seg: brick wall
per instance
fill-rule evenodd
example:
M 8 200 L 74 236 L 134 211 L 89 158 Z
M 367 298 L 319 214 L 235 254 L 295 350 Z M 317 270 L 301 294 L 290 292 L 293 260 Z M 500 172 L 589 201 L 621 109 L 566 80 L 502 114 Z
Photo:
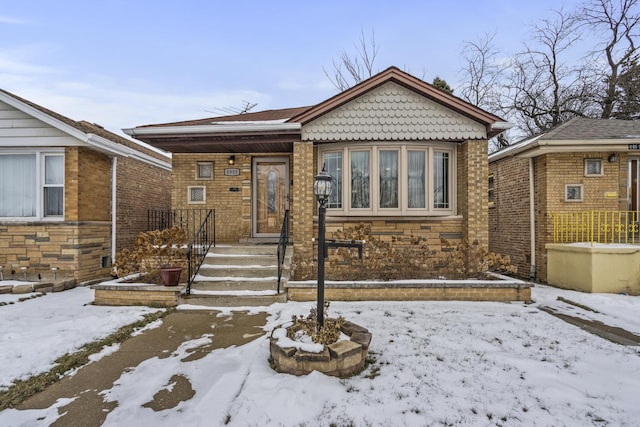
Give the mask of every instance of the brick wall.
M 575 212 L 593 210 L 627 210 L 628 155 L 622 153 L 617 162 L 609 163 L 607 159 L 609 153 L 588 152 L 586 153 L 556 153 L 546 154 L 535 158 L 534 163 L 536 237 L 536 275 L 539 280 L 546 281 L 547 275 L 547 266 L 545 244 L 553 242 L 553 223 L 550 213 Z M 491 163 L 490 169 L 494 176 L 495 207 L 490 209 L 490 250 L 510 256 L 513 264 L 518 265 L 518 275 L 527 277 L 531 268 L 529 196 L 529 168 L 527 159 L 515 158 L 505 158 Z M 584 176 L 584 161 L 588 158 L 601 159 L 604 172 L 604 176 Z M 565 202 L 565 184 L 583 184 L 583 202 Z M 618 196 L 610 197 L 610 192 L 615 192 Z
M 528 159 L 514 158 L 507 158 L 490 163 L 489 168 L 494 177 L 494 205 L 489 208 L 489 250 L 502 255 L 509 255 L 512 263 L 517 269 L 517 275 L 527 277 L 530 270 L 530 209 L 528 192 L 529 182 L 529 176 Z
M 445 287 L 380 287 L 376 288 L 368 287 L 333 288 L 328 285 L 325 289 L 325 300 L 330 301 L 423 301 L 427 300 L 444 301 L 523 301 L 527 302 L 531 301 L 531 292 L 529 287 Z M 315 287 L 289 287 L 287 291 L 288 299 L 294 301 L 314 301 L 317 297 L 317 291 Z
M 189 154 L 175 153 L 172 159 L 173 178 L 171 193 L 171 203 L 173 209 L 216 209 L 216 240 L 221 243 L 236 243 L 241 239 L 250 237 L 251 223 L 251 157 L 247 155 L 235 155 L 235 165 L 229 167 L 228 162 L 229 154 Z M 197 162 L 214 162 L 213 180 L 196 179 Z M 188 186 L 204 186 L 206 195 L 204 204 L 188 203 Z M 240 169 L 240 176 L 224 176 L 224 170 L 231 167 Z
M 294 263 L 298 264 L 313 261 L 313 248 L 312 239 L 315 235 L 313 219 L 317 214 L 317 204 L 313 189 L 315 173 L 314 152 L 313 142 L 295 142 L 293 153 L 293 186 L 291 192 L 291 235 L 294 247 Z
M 119 157 L 117 161 L 117 195 L 116 202 L 117 206 L 116 217 L 116 251 L 133 247 L 136 234 L 147 229 L 147 209 L 158 209 L 167 210 L 171 208 L 171 171 L 133 159 Z

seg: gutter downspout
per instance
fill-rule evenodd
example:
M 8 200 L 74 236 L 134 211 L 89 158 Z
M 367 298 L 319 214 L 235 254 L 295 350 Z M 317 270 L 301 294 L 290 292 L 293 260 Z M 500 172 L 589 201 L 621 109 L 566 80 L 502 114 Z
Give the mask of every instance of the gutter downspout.
M 534 204 L 535 200 L 534 193 L 535 188 L 534 181 L 534 157 L 529 157 L 529 192 L 530 214 L 530 226 L 531 258 L 531 265 L 530 270 L 529 279 L 536 279 L 536 238 L 535 233 L 536 229 L 535 216 L 535 208 Z
M 111 237 L 111 256 L 112 264 L 115 259 L 116 253 L 116 246 L 117 212 L 117 159 L 116 155 L 112 159 L 112 180 L 111 178 L 112 186 L 111 213 L 112 218 L 111 219 L 112 234 Z

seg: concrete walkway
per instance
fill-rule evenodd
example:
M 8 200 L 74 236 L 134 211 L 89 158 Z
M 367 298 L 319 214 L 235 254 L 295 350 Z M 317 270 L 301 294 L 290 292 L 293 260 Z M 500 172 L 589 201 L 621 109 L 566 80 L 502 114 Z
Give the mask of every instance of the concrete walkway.
M 22 403 L 17 409 L 41 409 L 50 407 L 60 398 L 77 398 L 69 404 L 59 408 L 59 413 L 65 413 L 52 426 L 78 426 L 89 427 L 102 425 L 108 414 L 118 406 L 116 402 L 105 403 L 100 392 L 111 388 L 126 370 L 135 367 L 145 360 L 155 357 L 162 358 L 169 357 L 183 342 L 210 335 L 215 327 L 215 332 L 212 343 L 195 349 L 184 361 L 196 360 L 203 357 L 214 349 L 243 345 L 264 334 L 262 328 L 266 322 L 266 313 L 251 315 L 239 312 L 219 317 L 217 311 L 178 311 L 169 314 L 164 318 L 160 327 L 146 331 L 139 335 L 133 336 L 122 343 L 118 351 L 96 362 L 83 366 L 74 376 L 68 376 Z M 145 405 L 157 411 L 174 407 L 180 403 L 193 397 L 194 392 L 188 379 L 181 376 L 171 379 L 176 382 L 171 391 L 164 389 L 155 394 L 154 399 Z

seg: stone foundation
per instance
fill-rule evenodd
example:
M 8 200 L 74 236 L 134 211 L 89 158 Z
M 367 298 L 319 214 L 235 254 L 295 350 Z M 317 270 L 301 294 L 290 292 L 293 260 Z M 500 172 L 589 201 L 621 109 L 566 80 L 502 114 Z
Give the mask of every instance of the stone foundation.
M 367 329 L 348 321 L 340 328 L 342 332 L 349 336 L 350 340 L 342 340 L 326 346 L 321 353 L 314 353 L 292 348 L 282 348 L 277 344 L 277 340 L 273 338 L 273 331 L 270 340 L 270 352 L 273 366 L 276 371 L 300 376 L 308 374 L 313 371 L 318 371 L 332 376 L 345 377 L 355 375 L 363 370 L 369 346 L 372 336 Z

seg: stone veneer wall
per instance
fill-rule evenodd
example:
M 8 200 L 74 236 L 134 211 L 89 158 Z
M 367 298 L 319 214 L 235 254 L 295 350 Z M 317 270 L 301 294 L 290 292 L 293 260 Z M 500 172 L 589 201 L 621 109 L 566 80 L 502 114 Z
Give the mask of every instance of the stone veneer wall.
M 9 223 L 0 224 L 0 233 L 4 236 L 0 243 L 0 265 L 5 266 L 4 275 L 5 279 L 11 278 L 11 270 L 15 271 L 15 279 L 23 279 L 20 267 L 28 267 L 28 280 L 36 280 L 39 273 L 43 280 L 49 280 L 53 278 L 52 267 L 58 268 L 56 279 L 69 278 L 75 278 L 78 282 L 108 276 L 111 268 L 101 268 L 101 257 L 109 255 L 111 243 L 110 222 L 82 222 L 63 222 Z

